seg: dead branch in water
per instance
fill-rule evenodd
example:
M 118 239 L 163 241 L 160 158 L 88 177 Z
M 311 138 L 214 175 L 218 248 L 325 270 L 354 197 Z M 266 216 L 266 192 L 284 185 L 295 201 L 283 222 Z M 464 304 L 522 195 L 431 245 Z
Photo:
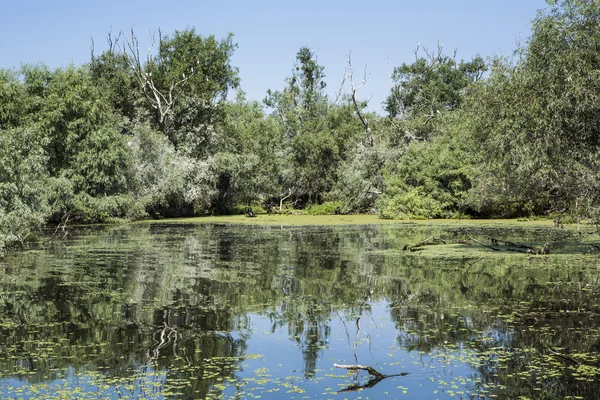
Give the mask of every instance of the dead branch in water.
M 418 243 L 411 246 L 407 245 L 404 246 L 403 250 L 413 251 L 417 251 L 422 250 L 422 246 L 432 245 L 445 244 L 446 244 L 446 241 L 439 237 L 433 236 L 430 237 Z
M 352 365 L 346 365 L 334 364 L 334 367 L 344 369 L 351 370 L 349 371 L 365 370 L 371 375 L 378 378 L 383 379 L 387 377 L 387 375 L 382 374 L 373 368 L 368 366 L 363 366 L 358 364 Z
M 496 251 L 501 251 L 500 249 L 492 246 L 487 245 L 470 236 L 468 232 L 465 230 L 464 232 L 465 234 L 471 241 L 476 243 L 482 246 L 490 249 Z
M 362 390 L 367 388 L 371 388 L 384 379 L 391 377 L 400 376 L 404 376 L 408 374 L 407 372 L 402 372 L 398 374 L 387 375 L 379 372 L 373 368 L 368 366 L 358 365 L 360 364 L 346 365 L 334 364 L 334 367 L 344 369 L 351 371 L 355 371 L 364 370 L 368 372 L 372 377 L 366 384 L 360 385 L 359 384 L 353 385 L 339 391 L 338 393 L 354 391 Z

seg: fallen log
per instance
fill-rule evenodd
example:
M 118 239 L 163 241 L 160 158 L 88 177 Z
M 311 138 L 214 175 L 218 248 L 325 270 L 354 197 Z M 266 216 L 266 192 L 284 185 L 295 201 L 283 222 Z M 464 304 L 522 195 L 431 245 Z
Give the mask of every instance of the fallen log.
M 470 236 L 468 232 L 466 231 L 465 230 L 465 234 L 469 239 L 470 240 L 482 246 L 490 249 L 496 251 L 501 251 L 501 249 L 491 246 L 485 244 Z

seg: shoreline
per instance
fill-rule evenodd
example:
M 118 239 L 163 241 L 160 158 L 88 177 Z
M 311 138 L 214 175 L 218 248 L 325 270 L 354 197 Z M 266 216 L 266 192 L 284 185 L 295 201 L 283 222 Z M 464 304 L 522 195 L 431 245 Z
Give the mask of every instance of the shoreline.
M 404 225 L 442 225 L 446 226 L 459 225 L 515 225 L 549 227 L 554 227 L 553 221 L 549 219 L 530 220 L 508 219 L 406 219 L 399 220 L 382 219 L 377 215 L 364 214 L 348 215 L 314 215 L 260 214 L 255 217 L 247 217 L 243 215 L 215 216 L 208 216 L 181 218 L 148 219 L 131 222 L 134 224 L 175 224 L 179 223 L 192 224 L 232 224 L 255 225 L 284 225 L 289 226 L 332 225 L 387 225 L 391 224 Z M 577 224 L 564 224 L 569 226 Z

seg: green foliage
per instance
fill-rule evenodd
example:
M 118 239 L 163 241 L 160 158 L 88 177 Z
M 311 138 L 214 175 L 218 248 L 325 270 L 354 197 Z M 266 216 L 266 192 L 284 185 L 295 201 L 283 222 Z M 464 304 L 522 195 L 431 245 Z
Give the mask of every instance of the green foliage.
M 368 211 L 376 212 L 376 203 L 383 191 L 383 181 L 382 168 L 386 160 L 389 155 L 383 146 L 369 147 L 360 142 L 346 159 L 340 163 L 337 174 L 337 178 L 334 183 L 332 191 L 326 195 L 326 199 L 337 199 L 345 203 L 350 210 L 363 212 Z
M 255 214 L 266 214 L 267 212 L 261 205 L 257 204 L 253 204 L 249 205 L 245 204 L 238 204 L 234 206 L 229 210 L 229 211 L 231 215 L 243 215 L 247 213 L 248 211 L 248 207 L 250 207 Z
M 282 161 L 280 156 L 282 149 L 282 134 L 279 123 L 274 118 L 267 118 L 259 104 L 255 102 L 246 102 L 241 92 L 236 101 L 229 104 L 225 107 L 226 115 L 225 121 L 219 128 L 217 138 L 219 142 L 217 147 L 221 150 L 215 155 L 212 168 L 217 179 L 217 198 L 213 200 L 214 206 L 220 213 L 227 213 L 229 208 L 238 203 L 244 204 L 263 203 L 281 192 L 280 182 L 282 171 Z
M 342 202 L 325 202 L 321 204 L 310 204 L 305 210 L 311 215 L 330 215 L 335 214 L 346 213 L 350 211 L 346 205 Z
M 167 89 L 172 82 L 177 82 L 185 75 L 194 75 L 186 83 L 186 95 L 196 97 L 213 105 L 225 101 L 229 89 L 236 88 L 239 84 L 238 69 L 231 65 L 231 58 L 237 45 L 233 41 L 233 35 L 229 34 L 225 39 L 217 40 L 214 35 L 210 35 L 205 38 L 196 33 L 194 28 L 177 31 L 171 36 L 166 36 L 161 39 L 157 55 L 147 67 L 149 72 L 157 74 L 157 83 L 161 85 L 160 89 Z
M 380 202 L 381 209 L 385 214 L 417 216 L 432 218 L 447 217 L 456 212 L 463 212 L 469 203 L 469 191 L 472 186 L 473 173 L 476 163 L 476 157 L 470 153 L 469 137 L 465 134 L 468 128 L 468 124 L 464 122 L 464 113 L 456 112 L 444 118 L 444 123 L 447 127 L 445 132 L 430 142 L 417 141 L 410 144 L 405 154 L 396 162 L 388 163 L 384 169 L 384 176 L 386 191 Z
M 47 159 L 39 142 L 36 137 L 30 130 L 19 128 L 0 130 L 0 194 L 0 252 L 7 246 L 18 243 L 22 243 L 36 233 L 44 224 L 49 214 L 50 209 L 45 191 L 48 175 L 45 167 Z
M 125 190 L 125 173 L 129 163 L 126 147 L 126 139 L 118 131 L 116 120 L 98 90 L 93 84 L 88 71 L 83 68 L 71 67 L 64 70 L 58 70 L 52 73 L 48 83 L 41 90 L 39 76 L 44 76 L 45 70 L 38 71 L 34 68 L 25 72 L 25 89 L 32 94 L 32 103 L 41 105 L 31 113 L 30 117 L 48 156 L 48 169 L 52 176 L 63 175 L 73 180 L 75 192 L 83 191 L 93 196 L 118 194 Z
M 23 88 L 18 79 L 18 74 L 8 70 L 0 69 L 0 129 L 7 129 L 19 126 L 23 117 L 24 103 L 24 97 Z
M 475 139 L 481 144 L 481 150 L 484 155 L 478 187 L 481 199 L 489 207 L 495 204 L 514 204 L 515 212 L 527 205 L 534 214 L 550 209 L 558 210 L 574 208 L 578 202 L 598 203 L 599 195 L 598 178 L 600 133 L 598 129 L 597 95 L 600 91 L 598 60 L 598 47 L 600 43 L 600 23 L 597 17 L 600 10 L 598 2 L 565 1 L 556 3 L 549 11 L 539 14 L 534 23 L 532 36 L 526 48 L 521 49 L 521 57 L 514 66 L 502 60 L 496 60 L 489 80 L 473 93 L 471 105 Z
M 281 92 L 269 92 L 264 104 L 273 109 L 273 117 L 279 121 L 286 138 L 282 146 L 282 155 L 285 159 L 284 167 L 281 172 L 281 185 L 283 190 L 290 189 L 295 198 L 302 203 L 321 202 L 333 188 L 340 163 L 347 159 L 353 149 L 363 136 L 361 125 L 350 104 L 335 105 L 330 103 L 325 93 L 324 68 L 318 64 L 315 54 L 308 48 L 302 47 L 297 54 L 295 67 L 291 76 L 286 81 L 288 86 Z
M 79 192 L 73 197 L 70 211 L 72 216 L 78 221 L 85 223 L 103 223 L 115 221 L 120 219 L 125 220 L 133 218 L 140 218 L 146 214 L 140 203 L 136 203 L 132 197 L 128 195 L 121 195 L 94 197 L 84 192 Z
M 129 122 L 135 119 L 138 113 L 136 106 L 140 101 L 139 93 L 136 90 L 136 83 L 134 77 L 131 73 L 127 56 L 116 49 L 117 43 L 111 42 L 113 46 L 97 57 L 92 54 L 92 58 L 90 62 L 90 69 L 91 79 L 94 85 L 98 87 L 100 93 L 105 97 L 107 102 L 112 108 L 115 113 L 123 118 L 122 124 L 126 125 Z
M 391 119 L 397 117 L 414 122 L 411 126 L 414 131 L 413 136 L 428 138 L 428 124 L 434 119 L 438 118 L 442 112 L 453 110 L 460 108 L 464 90 L 471 84 L 481 79 L 487 68 L 482 58 L 478 56 L 467 62 L 462 61 L 458 64 L 455 59 L 443 54 L 442 48 L 439 44 L 436 52 L 425 50 L 425 57 L 418 57 L 418 48 L 415 52 L 415 62 L 411 64 L 404 63 L 399 67 L 395 68 L 392 74 L 394 85 L 386 101 L 385 107 Z
M 393 88 L 385 104 L 386 117 L 364 111 L 368 102 L 356 100 L 356 91 L 331 101 L 326 94 L 325 72 L 311 48 L 299 48 L 291 75 L 281 91 L 268 91 L 263 104 L 247 101 L 241 90 L 231 102 L 230 91 L 239 87 L 238 69 L 231 63 L 235 45 L 232 34 L 221 40 L 187 29 L 163 36 L 159 31 L 156 51 L 142 60 L 133 35 L 130 49 L 109 36 L 109 48 L 87 64 L 52 70 L 43 65 L 25 65 L 17 71 L 0 70 L 0 129 L 3 147 L 0 152 L 1 241 L 13 243 L 21 241 L 48 221 L 100 222 L 149 215 L 155 218 L 238 212 L 247 205 L 270 207 L 284 201 L 289 212 L 306 206 L 309 213 L 352 212 L 378 212 L 385 217 L 531 216 L 547 214 L 595 218 L 600 200 L 600 119 L 597 106 L 600 89 L 600 2 L 552 1 L 548 10 L 538 13 L 528 45 L 518 50 L 514 62 L 495 57 L 486 62 L 479 56 L 464 62 L 443 54 L 441 45 L 435 51 L 415 52 L 415 61 L 393 69 Z
M 274 114 L 285 122 L 284 127 L 288 138 L 292 138 L 299 134 L 318 131 L 323 128 L 323 119 L 326 115 L 328 106 L 327 97 L 324 91 L 326 87 L 324 71 L 324 67 L 318 64 L 315 54 L 309 47 L 301 47 L 296 56 L 296 62 L 291 76 L 286 79 L 287 86 L 282 92 L 269 90 L 264 101 L 267 106 L 274 109 Z
M 208 209 L 215 192 L 214 186 L 215 178 L 211 171 L 212 160 L 200 161 L 177 152 L 165 136 L 151 128 L 149 124 L 134 126 L 134 133 L 129 144 L 132 161 L 129 182 L 129 192 L 152 216 L 161 215 L 192 215 L 195 209 L 200 210 Z
M 171 108 L 169 112 L 157 119 L 158 124 L 178 150 L 186 151 L 187 155 L 199 158 L 206 157 L 215 126 L 223 119 L 222 107 L 226 101 L 229 90 L 239 87 L 238 69 L 231 64 L 231 58 L 237 46 L 233 41 L 233 34 L 228 35 L 225 39 L 218 40 L 212 35 L 204 37 L 196 33 L 194 29 L 186 29 L 160 39 L 158 53 L 145 66 L 144 73 L 152 75 L 155 89 L 151 96 L 161 95 L 168 99 L 166 107 Z

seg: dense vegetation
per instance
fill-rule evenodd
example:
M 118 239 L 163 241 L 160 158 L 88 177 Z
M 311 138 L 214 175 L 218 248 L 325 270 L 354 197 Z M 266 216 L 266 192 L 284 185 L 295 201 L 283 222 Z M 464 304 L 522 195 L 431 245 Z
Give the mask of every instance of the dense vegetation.
M 384 105 L 385 115 L 368 112 L 366 100 L 360 98 L 361 83 L 355 81 L 351 63 L 347 66 L 347 94 L 331 100 L 326 94 L 325 71 L 310 48 L 300 48 L 291 75 L 280 90 L 268 91 L 263 103 L 248 101 L 240 90 L 237 69 L 230 61 L 236 45 L 232 36 L 222 39 L 200 36 L 192 28 L 157 37 L 155 54 L 141 59 L 136 36 L 109 37 L 107 51 L 92 55 L 89 64 L 51 70 L 43 65 L 26 65 L 17 70 L 0 70 L 0 247 L 25 241 L 46 223 L 103 222 L 111 220 L 239 212 L 249 205 L 279 212 L 281 203 L 295 209 L 308 208 L 314 212 L 376 212 L 385 217 L 507 217 L 552 214 L 594 218 L 599 203 L 600 139 L 600 1 L 549 1 L 549 8 L 535 18 L 530 39 L 511 59 L 493 57 L 459 61 L 439 49 L 415 51 L 415 61 L 393 69 L 391 91 Z

